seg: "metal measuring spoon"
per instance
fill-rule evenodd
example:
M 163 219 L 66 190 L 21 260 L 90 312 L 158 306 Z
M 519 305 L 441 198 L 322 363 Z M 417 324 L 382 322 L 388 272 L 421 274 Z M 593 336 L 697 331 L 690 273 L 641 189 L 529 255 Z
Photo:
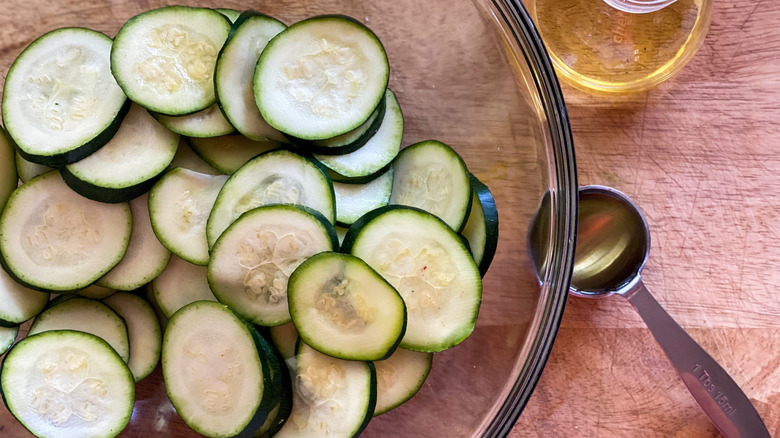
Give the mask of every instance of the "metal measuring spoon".
M 644 216 L 636 204 L 625 194 L 606 186 L 584 186 L 579 189 L 578 231 L 570 293 L 577 296 L 599 298 L 617 294 L 627 299 L 638 312 L 695 399 L 716 427 L 728 438 L 770 438 L 769 432 L 749 399 L 723 368 L 694 340 L 678 325 L 653 297 L 642 282 L 641 272 L 648 258 L 650 246 L 650 232 Z M 529 241 L 532 255 L 538 267 L 543 267 L 547 257 L 541 252 L 546 246 L 544 223 L 549 215 L 549 197 L 545 197 L 534 222 Z

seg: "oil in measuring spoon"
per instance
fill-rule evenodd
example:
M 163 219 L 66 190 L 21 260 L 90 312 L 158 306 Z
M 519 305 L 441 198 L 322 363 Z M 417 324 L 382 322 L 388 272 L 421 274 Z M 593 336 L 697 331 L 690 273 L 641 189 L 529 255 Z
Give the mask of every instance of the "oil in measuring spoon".
M 682 67 L 699 47 L 708 28 L 711 0 L 679 0 L 657 11 L 648 13 L 630 13 L 619 10 L 601 0 L 525 0 L 551 56 L 562 77 L 580 88 L 610 92 L 637 91 L 654 85 L 669 77 Z
M 571 286 L 580 291 L 606 292 L 616 290 L 632 278 L 642 264 L 647 250 L 646 232 L 641 217 L 637 217 L 636 213 L 622 205 L 620 201 L 605 194 L 581 192 L 579 200 L 578 232 Z

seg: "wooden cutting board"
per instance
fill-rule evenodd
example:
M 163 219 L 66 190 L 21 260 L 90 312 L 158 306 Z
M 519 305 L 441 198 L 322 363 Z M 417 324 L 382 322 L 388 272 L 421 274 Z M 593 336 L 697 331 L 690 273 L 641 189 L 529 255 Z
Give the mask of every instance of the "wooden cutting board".
M 731 374 L 755 405 L 773 436 L 780 436 L 780 176 L 780 19 L 780 3 L 775 1 L 729 0 L 716 1 L 711 29 L 700 51 L 680 74 L 655 89 L 623 99 L 598 97 L 564 86 L 576 147 L 580 184 L 609 184 L 632 196 L 647 214 L 652 233 L 652 255 L 644 273 L 645 283 L 671 315 Z M 693 400 L 631 305 L 619 298 L 597 301 L 570 297 L 553 352 L 539 384 L 510 437 L 713 437 L 720 436 Z

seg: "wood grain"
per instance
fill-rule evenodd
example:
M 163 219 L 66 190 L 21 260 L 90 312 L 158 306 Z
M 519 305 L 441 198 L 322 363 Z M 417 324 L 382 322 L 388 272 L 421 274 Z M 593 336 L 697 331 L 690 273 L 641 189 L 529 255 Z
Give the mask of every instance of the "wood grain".
M 655 89 L 625 98 L 598 97 L 564 86 L 576 147 L 580 184 L 609 184 L 634 197 L 647 215 L 652 233 L 652 252 L 644 276 L 647 286 L 672 316 L 726 368 L 755 404 L 773 436 L 780 436 L 780 253 L 780 43 L 780 33 L 775 25 L 780 19 L 780 4 L 773 1 L 716 1 L 711 29 L 700 52 L 678 75 Z M 629 303 L 618 298 L 597 301 L 570 298 L 550 361 L 535 392 L 510 437 L 712 437 L 719 436 L 689 394 Z

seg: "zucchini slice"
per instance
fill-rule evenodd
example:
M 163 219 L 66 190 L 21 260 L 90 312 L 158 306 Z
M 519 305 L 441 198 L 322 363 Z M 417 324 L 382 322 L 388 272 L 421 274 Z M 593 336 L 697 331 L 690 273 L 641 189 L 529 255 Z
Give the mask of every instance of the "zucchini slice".
M 270 327 L 269 332 L 273 343 L 279 353 L 284 360 L 290 359 L 295 356 L 295 347 L 298 340 L 298 334 L 297 330 L 292 322 L 278 326 Z
M 288 417 L 292 407 L 291 383 L 288 370 L 281 357 L 271 344 L 258 332 L 256 342 L 263 366 L 265 383 L 263 398 L 261 405 L 268 413 L 265 421 L 253 436 L 260 436 L 267 433 L 272 436 L 274 428 L 278 430 Z
M 130 99 L 154 112 L 170 115 L 184 115 L 205 109 L 215 103 L 213 75 L 217 54 L 227 38 L 230 28 L 230 22 L 224 15 L 210 9 L 181 6 L 167 6 L 142 13 L 130 19 L 117 33 L 110 55 L 111 69 L 118 83 Z
M 327 355 L 345 360 L 380 360 L 388 357 L 394 351 L 404 334 L 406 326 L 406 309 L 403 299 L 393 287 L 363 261 L 351 255 L 332 252 L 323 252 L 308 258 L 290 276 L 287 290 L 290 314 L 301 339 L 308 345 Z
M 322 354 L 304 343 L 300 344 L 294 369 L 293 408 L 290 418 L 274 437 L 281 438 L 316 438 L 320 437 L 337 438 L 357 437 L 366 427 L 373 414 L 377 398 L 377 375 L 372 362 L 349 361 L 335 358 Z
M 218 102 L 225 116 L 242 135 L 254 140 L 263 140 L 267 139 L 285 141 L 285 137 L 278 131 L 270 126 L 262 117 L 254 99 L 253 86 L 253 78 L 257 62 L 263 50 L 271 39 L 286 28 L 284 24 L 274 18 L 252 11 L 246 11 L 233 22 L 229 37 L 218 56 L 215 69 L 215 90 Z
M 217 301 L 208 284 L 206 267 L 192 264 L 172 254 L 168 264 L 163 272 L 151 282 L 154 298 L 163 313 L 168 318 L 179 309 L 190 303 L 197 301 Z
M 333 228 L 335 228 L 339 243 L 340 247 L 343 243 L 344 237 L 345 237 L 347 232 L 348 232 L 348 228 L 347 227 L 339 226 L 338 224 Z
M 226 228 L 243 213 L 256 207 L 271 204 L 296 204 L 305 206 L 316 210 L 332 223 L 335 222 L 335 199 L 331 182 L 325 174 L 310 160 L 289 150 L 273 150 L 257 156 L 245 164 L 228 179 L 219 194 L 209 217 L 206 231 L 210 248 Z
M 109 59 L 112 43 L 110 38 L 98 32 L 82 28 L 61 28 L 39 37 L 22 52 L 9 69 L 5 82 L 2 109 L 5 126 L 25 159 L 39 164 L 58 166 L 77 161 L 91 154 L 104 145 L 113 136 L 127 111 L 129 102 L 111 73 Z
M 215 137 L 229 134 L 235 132 L 235 128 L 230 123 L 224 116 L 216 103 L 205 109 L 191 114 L 179 116 L 170 116 L 162 114 L 152 113 L 153 117 L 159 121 L 162 125 L 171 131 L 179 134 L 191 137 Z
M 179 167 L 210 175 L 224 174 L 207 163 L 194 152 L 189 142 L 183 137 L 181 137 L 178 148 L 169 168 Z
M 91 334 L 69 330 L 57 330 L 29 337 L 20 341 L 8 354 L 3 364 L 0 379 L 4 399 L 9 410 L 30 432 L 39 437 L 75 438 L 90 437 L 113 437 L 119 434 L 129 422 L 133 411 L 135 388 L 132 375 L 126 365 L 112 348 L 103 340 Z
M 245 213 L 228 228 L 213 246 L 208 267 L 208 282 L 216 297 L 242 317 L 259 325 L 274 326 L 289 323 L 291 319 L 288 307 L 287 290 L 289 276 L 306 258 L 324 251 L 332 251 L 336 245 L 336 237 L 332 225 L 317 212 L 296 206 L 279 204 L 259 207 Z
M 268 412 L 261 404 L 264 394 L 271 382 L 265 382 L 263 366 L 256 342 L 259 335 L 254 328 L 242 321 L 225 306 L 218 303 L 201 301 L 189 304 L 176 312 L 169 321 L 163 338 L 162 353 L 162 370 L 167 394 L 178 413 L 188 426 L 200 434 L 212 437 L 231 437 L 246 431 L 253 434 L 265 422 Z
M 394 160 L 395 175 L 390 203 L 416 207 L 429 212 L 440 218 L 454 230 L 459 231 L 465 223 L 471 204 L 471 189 L 466 166 L 461 157 L 449 145 L 433 140 L 427 140 L 404 148 Z
M 17 178 L 22 176 L 18 171 L 17 165 L 18 161 L 15 157 L 20 156 L 0 126 L 0 213 L 3 209 L 8 199 L 13 191 L 17 188 L 18 184 Z
M 103 302 L 113 309 L 119 316 L 123 318 L 127 326 L 130 354 L 128 366 L 133 375 L 135 382 L 140 381 L 151 373 L 158 364 L 161 352 L 162 338 L 159 320 L 150 304 L 142 298 L 134 294 L 126 292 L 119 292 L 103 300 Z
M 15 327 L 32 318 L 41 312 L 49 302 L 49 294 L 30 289 L 17 283 L 6 271 L 0 268 L 0 326 L 7 327 Z
M 130 351 L 127 328 L 124 320 L 114 311 L 106 305 L 98 301 L 86 298 L 74 297 L 56 303 L 44 311 L 34 319 L 29 331 L 28 336 L 55 330 L 75 330 L 95 335 L 106 341 L 117 353 L 126 364 L 129 359 Z
M 337 174 L 334 181 L 350 178 L 364 178 L 380 172 L 389 165 L 399 152 L 402 140 L 404 121 L 400 106 L 395 95 L 391 90 L 387 88 L 385 96 L 386 108 L 381 124 L 375 134 L 369 138 L 363 146 L 353 152 L 341 155 L 315 155 L 315 159 Z
M 374 416 L 383 414 L 401 405 L 413 397 L 422 386 L 431 370 L 433 354 L 429 353 L 417 352 L 399 348 L 387 359 L 374 362 L 377 375 L 377 401 Z
M 58 172 L 53 171 L 35 178 L 14 191 L 0 219 L 0 252 L 4 266 L 17 281 L 31 288 L 55 291 L 70 291 L 83 288 L 91 284 L 120 262 L 128 248 L 132 227 L 132 217 L 128 204 L 104 204 L 79 196 L 66 185 Z
M 251 159 L 260 154 L 279 147 L 281 143 L 271 140 L 253 140 L 241 135 L 228 135 L 214 138 L 191 138 L 189 141 L 192 148 L 201 159 L 221 172 L 225 174 L 232 174 Z
M 482 285 L 480 273 L 470 253 L 458 235 L 440 219 L 427 212 L 411 207 L 389 205 L 375 210 L 364 216 L 350 227 L 340 251 L 360 257 L 395 287 L 404 299 L 407 310 L 407 330 L 399 347 L 417 351 L 428 352 L 442 351 L 459 343 L 468 337 L 474 329 L 481 301 Z
M 240 16 L 241 12 L 237 10 L 226 8 L 215 8 L 214 10 L 220 13 L 226 17 L 228 18 L 231 23 L 235 22 L 239 16 Z
M 19 326 L 13 327 L 0 327 L 0 355 L 1 355 L 8 351 L 13 345 L 18 334 L 19 330 Z
M 153 280 L 164 270 L 171 256 L 171 252 L 164 246 L 160 242 L 156 236 L 152 227 L 148 203 L 148 194 L 144 194 L 129 202 L 133 220 L 133 228 L 127 252 L 118 265 L 98 280 L 97 284 L 104 287 L 125 291 L 132 291 Z
M 389 65 L 384 48 L 375 34 L 361 23 L 348 17 L 331 15 L 315 17 L 295 23 L 269 42 L 258 61 L 253 82 L 256 102 L 264 119 L 273 127 L 286 134 L 305 140 L 319 140 L 333 138 L 357 128 L 367 120 L 378 106 L 388 85 Z
M 37 176 L 48 172 L 55 169 L 48 166 L 35 163 L 27 160 L 17 151 L 15 153 L 15 160 L 16 172 L 18 175 L 19 180 L 25 183 Z M 14 183 L 14 188 L 17 186 Z
M 188 262 L 200 265 L 207 265 L 209 258 L 209 249 L 206 237 L 206 226 L 209 215 L 219 192 L 227 179 L 228 175 L 208 175 L 181 168 L 174 168 L 166 173 L 150 191 L 148 205 L 153 230 L 160 242 L 172 252 Z
M 117 292 L 117 290 L 110 288 L 101 286 L 96 284 L 93 284 L 77 292 L 76 295 L 86 298 L 97 300 L 102 300 L 109 297 Z
M 372 113 L 370 117 L 358 127 L 344 134 L 331 138 L 323 140 L 304 140 L 289 136 L 291 141 L 298 146 L 312 153 L 316 153 L 326 155 L 339 155 L 351 153 L 363 147 L 375 134 L 378 131 L 383 120 L 386 108 L 385 99 L 382 99 L 377 107 Z
M 391 166 L 383 172 L 381 176 L 367 183 L 361 184 L 357 184 L 337 182 L 333 182 L 334 191 L 336 202 L 336 218 L 338 223 L 344 225 L 348 226 L 355 222 L 358 218 L 372 210 L 388 204 L 391 194 L 392 189 L 394 172 Z
M 172 161 L 179 143 L 179 137 L 161 125 L 146 111 L 138 105 L 132 105 L 130 110 L 115 136 L 102 148 L 88 157 L 60 169 L 67 184 L 75 191 L 85 197 L 102 202 L 125 202 L 147 192 Z
M 469 178 L 473 192 L 472 203 L 467 221 L 461 233 L 468 241 L 474 259 L 479 267 L 481 275 L 484 276 L 489 268 L 496 250 L 499 230 L 498 223 L 498 213 L 494 199 L 488 187 L 475 176 L 469 172 Z

